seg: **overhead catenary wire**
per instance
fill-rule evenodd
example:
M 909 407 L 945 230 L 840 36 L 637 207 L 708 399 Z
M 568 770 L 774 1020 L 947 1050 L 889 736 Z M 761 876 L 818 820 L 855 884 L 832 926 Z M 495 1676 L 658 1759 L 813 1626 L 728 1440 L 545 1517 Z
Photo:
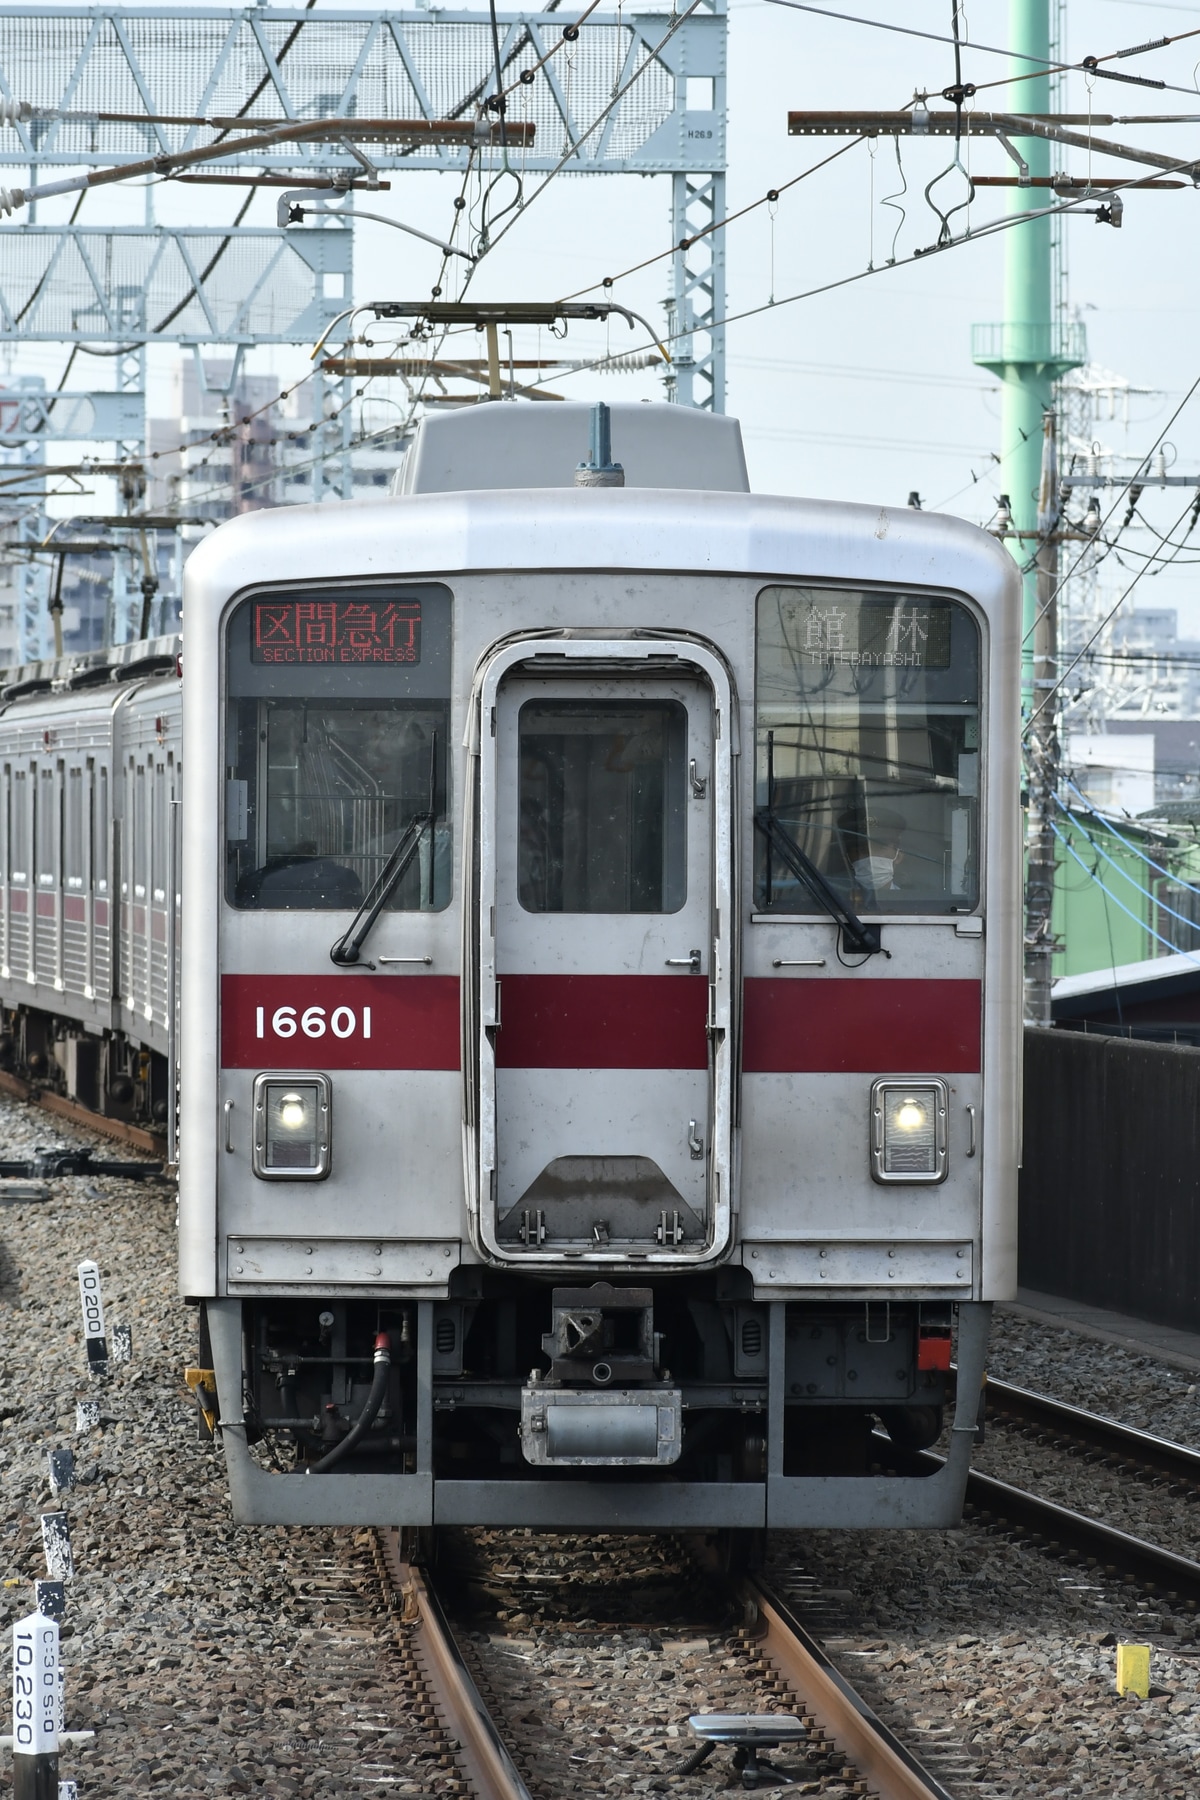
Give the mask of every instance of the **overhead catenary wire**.
M 1156 862 L 1153 858 L 1123 837 L 1109 818 L 1100 812 L 1071 777 L 1066 776 L 1066 785 L 1089 812 L 1101 821 L 1119 843 L 1157 873 L 1164 875 L 1190 892 L 1200 895 L 1200 887 L 1187 882 L 1174 871 Z M 1055 800 L 1061 808 L 1063 802 Z
M 569 146 L 557 163 L 527 200 L 522 193 L 511 218 L 501 231 L 477 242 L 474 261 L 469 268 L 459 291 L 459 300 L 464 296 L 483 257 L 507 234 L 550 183 L 654 63 L 660 52 L 699 4 L 701 0 L 694 0 L 685 10 L 674 15 L 669 29 L 623 84 L 616 86 L 610 98 L 591 123 Z M 395 431 L 407 429 L 424 397 L 426 383 L 424 379 L 412 401 L 404 424 L 391 427 Z M 445 327 L 429 360 L 433 362 L 450 331 Z M 435 299 L 440 294 L 446 263 L 444 258 L 442 272 L 432 292 Z M 463 189 L 455 204 L 459 211 L 465 206 L 467 172 Z M 650 347 L 662 349 L 660 339 L 652 338 Z M 571 27 L 564 31 L 564 40 L 570 41 Z
M 609 100 L 586 129 L 574 141 L 528 200 L 521 194 L 513 216 L 500 232 L 478 239 L 475 249 L 475 261 L 471 263 L 459 291 L 459 300 L 464 296 L 483 257 L 517 222 L 532 203 L 545 189 L 582 145 L 594 132 L 650 67 L 654 66 L 655 59 L 665 45 L 700 3 L 700 0 L 692 0 L 692 4 L 684 11 L 675 15 L 667 32 L 624 83 L 615 88 Z M 388 429 L 393 434 L 409 429 L 417 409 L 424 399 L 428 376 L 412 396 L 408 411 L 403 421 L 392 424 Z M 435 362 L 450 332 L 448 325 L 443 330 L 430 352 L 430 363 Z M 460 194 L 454 203 L 459 213 L 465 205 L 465 194 L 470 172 L 469 167 Z M 444 258 L 439 278 L 433 289 L 433 299 L 440 295 L 448 258 Z M 564 41 L 569 41 L 578 35 L 578 27 L 564 30 Z M 329 336 L 340 320 L 327 330 L 322 341 Z M 659 340 L 652 338 L 652 347 L 662 349 Z M 342 317 L 349 317 L 355 309 L 349 309 Z M 512 172 L 519 185 L 521 179 Z M 486 217 L 483 228 L 487 230 Z
M 1107 888 L 1103 882 L 1098 882 L 1101 892 L 1142 930 L 1173 954 L 1186 956 L 1200 967 L 1200 955 L 1181 950 L 1144 920 Z M 1061 842 L 1068 853 L 1093 883 L 1097 880 L 1094 871 L 1089 869 L 1067 835 L 1062 832 L 1054 820 L 1050 820 L 1050 828 L 1054 836 Z M 1080 825 L 1080 832 L 1093 849 L 1099 850 L 1085 829 Z M 1190 926 L 1193 921 L 1186 921 Z
M 1114 498 L 1099 527 L 1099 535 L 1123 502 L 1125 496 L 1148 467 L 1151 458 L 1163 443 L 1172 428 L 1200 387 L 1200 375 L 1196 376 L 1150 447 L 1126 482 L 1114 491 Z M 1028 641 L 1043 617 L 1047 608 L 1057 600 L 1065 585 L 1078 570 L 1092 546 L 1088 545 L 1081 549 L 1069 568 L 1060 574 L 1045 605 L 1038 613 L 1023 638 L 1023 644 Z M 1085 650 L 1109 621 L 1107 617 L 1085 646 Z M 1170 530 L 1174 530 L 1187 511 L 1186 507 Z
M 970 229 L 943 245 L 932 245 L 892 262 L 874 265 L 777 299 L 772 299 L 702 324 L 705 331 L 737 323 L 889 273 L 986 239 L 1036 219 L 1074 211 L 1093 196 L 1081 194 L 1054 205 L 1002 216 Z M 669 343 L 693 335 L 698 326 L 693 326 L 664 335 L 660 342 Z M 604 366 L 608 358 L 600 357 L 572 372 L 582 373 Z M 631 346 L 631 353 L 655 347 L 655 339 L 644 345 Z M 1122 188 L 1132 185 L 1136 177 L 1118 185 Z M 1192 167 L 1191 160 L 1172 167 Z M 537 381 L 532 386 L 545 385 Z
M 667 248 L 627 268 L 614 276 L 606 276 L 584 288 L 561 297 L 565 300 L 576 299 L 599 288 L 608 289 L 629 276 L 672 256 L 733 223 L 764 205 L 774 204 L 788 190 L 837 160 L 868 139 L 860 134 L 839 149 L 777 186 L 768 189 L 764 195 L 721 219 L 711 223 Z
M 1171 908 L 1160 896 L 1141 884 L 1111 856 L 1081 822 L 1072 810 L 1063 806 L 1061 801 L 1056 801 L 1056 805 L 1067 821 L 1081 831 L 1086 840 L 1102 859 L 1127 881 L 1136 893 L 1180 923 L 1196 928 L 1197 921 Z M 1192 893 L 1200 892 L 1185 882 L 1178 880 L 1177 885 Z M 1111 829 L 1108 820 L 1096 812 L 1095 817 L 1101 821 L 1105 829 Z M 1173 882 L 1177 879 L 1167 871 L 1163 871 Z M 1112 835 L 1122 842 L 1117 833 L 1113 830 Z M 1108 889 L 1111 896 L 1115 901 L 1117 897 Z
M 1061 690 L 1070 675 L 1083 659 L 1087 651 L 1100 635 L 1151 567 L 1150 563 L 1145 563 L 1134 575 L 1132 579 L 1078 652 L 1032 712 L 1024 728 L 1024 735 L 1028 735 L 1029 730 Z M 1182 521 L 1191 505 L 1190 500 L 1170 529 L 1174 530 Z M 1160 566 L 1168 566 L 1174 557 L 1164 559 Z
M 989 83 L 968 85 L 968 95 L 984 87 L 1008 85 L 1011 81 L 1036 78 L 1040 75 L 1077 72 L 1173 92 L 1195 94 L 1196 90 L 1145 77 L 1133 77 L 1101 67 L 1104 63 L 1168 45 L 1200 34 L 1198 29 L 1129 49 L 1112 52 L 1100 57 L 1089 57 L 1080 62 L 1065 62 L 1042 58 L 1027 53 L 971 41 L 968 47 L 978 52 L 1037 65 L 1029 76 L 1014 75 Z M 870 19 L 812 5 L 809 0 L 769 0 L 774 4 L 814 15 L 944 44 L 954 44 L 953 37 L 885 20 Z
M 703 0 L 691 0 L 687 7 L 673 15 L 669 28 L 624 83 L 616 87 L 611 97 L 586 129 L 570 142 L 556 164 L 528 197 L 523 199 L 514 215 L 503 228 L 490 239 L 486 247 L 489 253 L 507 235 L 594 133 L 659 56 L 669 41 L 701 4 Z M 481 258 L 485 251 L 481 248 L 479 254 Z
M 742 216 L 742 213 L 731 215 L 728 220 L 720 221 L 713 225 L 706 228 L 704 233 L 698 233 L 697 236 L 705 235 L 709 232 L 722 226 L 732 221 L 732 219 Z M 750 309 L 745 313 L 731 316 L 729 320 L 722 322 L 733 322 L 738 319 L 741 318 L 753 316 L 757 311 L 767 310 L 764 308 L 757 308 L 755 309 Z M 777 304 L 787 304 L 794 300 L 806 297 L 808 297 L 808 294 L 803 294 L 801 295 L 791 296 L 787 297 L 781 301 L 774 303 Z M 601 367 L 611 359 L 606 357 L 586 366 L 593 367 Z M 576 142 L 574 149 L 578 148 L 579 144 L 583 142 L 585 137 L 590 134 L 590 131 L 596 128 L 595 123 L 589 129 L 589 133 L 584 133 Z M 762 205 L 765 201 L 762 200 L 752 203 L 752 206 L 741 210 L 743 213 L 747 211 L 752 210 L 754 206 Z M 827 285 L 826 287 L 808 291 L 809 293 L 813 293 L 825 291 L 829 291 Z M 975 236 L 983 235 L 987 227 L 981 228 L 979 232 L 971 234 Z M 1066 206 L 1061 208 L 1056 207 L 1051 209 L 1045 209 L 1049 211 L 1054 211 L 1067 210 Z M 661 253 L 664 256 L 669 255 L 674 253 L 674 246 L 672 249 Z M 615 103 L 615 100 L 620 98 L 621 94 L 618 94 L 610 105 L 605 111 L 611 110 L 611 104 Z M 1007 221 L 1000 221 L 996 223 L 1001 228 L 1009 222 Z M 849 145 L 842 148 L 845 150 L 853 147 L 853 145 Z M 332 455 L 339 454 L 336 450 L 328 454 Z M 861 279 L 862 275 L 856 277 L 852 277 L 849 279 Z M 795 180 L 802 179 L 803 175 L 792 179 Z M 546 180 L 552 179 L 554 171 Z M 836 284 L 828 284 L 831 285 L 842 285 L 845 283 L 838 283 Z M 542 189 L 547 184 L 543 182 Z M 823 161 L 833 160 L 831 159 L 823 159 Z M 400 427 L 393 427 L 393 429 L 400 429 Z M 675 335 L 684 335 L 682 332 Z M 543 191 L 540 187 L 537 191 Z M 905 259 L 907 262 L 913 259 Z M 571 153 L 572 152 L 568 152 L 568 158 Z M 631 79 L 636 79 L 636 73 L 635 76 Z M 824 166 L 819 164 L 816 167 Z M 640 69 L 637 73 L 641 73 Z M 585 292 L 589 290 L 581 290 Z M 667 41 L 664 38 L 663 42 Z M 514 219 L 512 223 L 516 222 Z M 959 240 L 960 242 L 966 240 Z M 603 117 L 604 113 L 600 116 Z M 623 91 L 627 91 L 627 87 L 626 89 Z M 1012 222 L 1018 222 L 1017 220 Z M 657 260 L 656 258 L 651 260 Z M 599 283 L 594 285 L 600 285 Z M 536 385 L 542 385 L 541 383 Z M 791 185 L 790 183 L 786 185 Z M 842 152 L 837 153 L 841 154 Z M 804 172 L 808 173 L 809 171 Z M 689 9 L 689 11 L 693 9 Z M 621 278 L 619 277 L 615 279 Z

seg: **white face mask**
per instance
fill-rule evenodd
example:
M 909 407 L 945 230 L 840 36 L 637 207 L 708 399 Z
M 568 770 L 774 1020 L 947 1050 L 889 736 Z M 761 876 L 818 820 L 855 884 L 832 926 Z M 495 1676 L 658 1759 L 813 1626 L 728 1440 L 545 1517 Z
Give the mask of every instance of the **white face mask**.
M 890 887 L 894 877 L 894 859 L 880 856 L 869 856 L 855 861 L 852 866 L 854 876 L 861 884 L 879 889 Z

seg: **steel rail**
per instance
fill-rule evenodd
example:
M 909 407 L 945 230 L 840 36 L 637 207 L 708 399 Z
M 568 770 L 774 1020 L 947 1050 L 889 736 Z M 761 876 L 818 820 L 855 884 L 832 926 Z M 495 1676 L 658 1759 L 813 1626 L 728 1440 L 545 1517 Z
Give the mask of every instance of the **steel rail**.
M 381 1528 L 376 1534 L 387 1578 L 403 1602 L 405 1623 L 411 1626 L 410 1650 L 420 1667 L 460 1765 L 479 1800 L 533 1800 L 473 1680 L 439 1601 L 420 1569 L 401 1558 L 398 1530 Z
M 804 1712 L 846 1755 L 880 1800 L 953 1800 L 950 1792 L 896 1736 L 838 1670 L 820 1643 L 807 1631 L 783 1599 L 758 1577 L 747 1577 L 740 1589 L 756 1610 L 761 1634 L 754 1638 L 755 1646 L 794 1692 Z
M 167 1147 L 166 1137 L 136 1125 L 97 1113 L 81 1103 L 4 1070 L 0 1070 L 0 1090 L 102 1135 L 161 1157 L 165 1155 Z
M 1071 1550 L 1108 1572 L 1121 1573 L 1173 1597 L 1200 1607 L 1200 1563 L 1070 1508 L 972 1469 L 968 1474 L 965 1502 L 985 1524 L 1014 1527 L 1043 1540 L 1051 1550 Z M 944 1465 L 944 1459 L 931 1451 L 905 1452 L 890 1458 L 914 1472 L 934 1473 Z
M 1200 1563 L 1073 1510 L 989 1476 L 971 1470 L 967 1485 L 967 1503 L 983 1516 L 983 1522 L 1013 1525 L 1045 1539 L 1051 1548 L 1071 1549 L 1109 1570 L 1125 1573 L 1172 1596 L 1200 1605 Z
M 1194 1483 L 1200 1483 L 1200 1451 L 1146 1432 L 1040 1393 L 1036 1393 L 989 1377 L 986 1387 L 988 1411 L 1038 1428 L 1054 1431 L 1130 1463 Z

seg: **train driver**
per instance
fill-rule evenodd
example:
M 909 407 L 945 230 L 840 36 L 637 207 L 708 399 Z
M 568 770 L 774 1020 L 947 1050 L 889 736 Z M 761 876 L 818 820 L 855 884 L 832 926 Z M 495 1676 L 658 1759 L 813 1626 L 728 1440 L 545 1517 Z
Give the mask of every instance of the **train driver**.
M 889 911 L 889 895 L 898 893 L 904 884 L 898 878 L 904 855 L 902 840 L 908 823 L 903 814 L 889 808 L 872 809 L 868 819 L 858 810 L 839 815 L 838 826 L 842 849 L 851 874 L 851 901 L 861 911 Z

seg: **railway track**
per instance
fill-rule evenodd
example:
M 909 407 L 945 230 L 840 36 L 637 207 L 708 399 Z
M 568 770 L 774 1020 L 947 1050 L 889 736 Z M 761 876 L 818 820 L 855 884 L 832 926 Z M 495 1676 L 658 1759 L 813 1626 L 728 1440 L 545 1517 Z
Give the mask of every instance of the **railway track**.
M 130 1145 L 153 1156 L 164 1157 L 167 1151 L 167 1136 L 143 1127 L 100 1114 L 78 1102 L 7 1070 L 0 1069 L 0 1091 L 27 1103 L 36 1105 L 47 1112 L 112 1140 Z
M 443 1734 L 447 1750 L 439 1760 L 449 1777 L 440 1790 L 449 1795 L 453 1779 L 459 1794 L 478 1800 L 534 1800 L 483 1699 L 451 1630 L 441 1603 L 422 1570 L 401 1556 L 400 1531 L 389 1529 L 375 1533 L 375 1563 L 391 1607 L 398 1612 L 397 1642 L 405 1668 L 402 1678 L 412 1692 L 414 1709 Z
M 1049 1438 L 1058 1448 L 1081 1448 L 1098 1453 L 1131 1473 L 1143 1470 L 1166 1475 L 1188 1487 L 1200 1489 L 1200 1451 L 1142 1431 L 1069 1404 L 989 1377 L 986 1390 L 989 1418 L 1016 1423 Z
M 947 1788 L 902 1742 L 837 1669 L 819 1641 L 804 1627 L 787 1602 L 770 1585 L 757 1578 L 747 1578 L 740 1587 L 754 1614 L 754 1643 L 759 1656 L 770 1665 L 800 1704 L 802 1721 L 814 1746 L 832 1742 L 846 1755 L 858 1776 L 857 1792 L 877 1794 L 881 1800 L 953 1800 Z
M 687 1778 L 722 1745 L 733 1752 L 734 1778 L 745 1788 L 781 1785 L 777 1778 L 788 1773 L 794 1781 L 834 1781 L 834 1792 L 883 1800 L 954 1800 L 950 1793 L 858 1694 L 784 1598 L 759 1577 L 743 1577 L 728 1593 L 744 1619 L 735 1637 L 763 1703 L 752 1713 L 694 1715 L 698 1748 L 670 1773 Z M 485 1677 L 477 1681 L 428 1572 L 403 1559 L 398 1531 L 375 1534 L 375 1563 L 396 1621 L 396 1639 L 413 1712 L 442 1739 L 440 1793 L 474 1800 L 550 1800 L 558 1786 L 531 1785 L 488 1702 L 492 1691 Z M 764 1753 L 781 1742 L 777 1761 Z M 720 1722 L 715 1740 L 704 1728 Z
M 967 1483 L 966 1514 L 987 1527 L 1019 1530 L 1044 1549 L 1107 1574 L 1132 1580 L 1192 1611 L 1200 1607 L 1200 1563 L 1075 1510 L 973 1469 Z M 1011 1421 L 1046 1438 L 1055 1447 L 1102 1458 L 1127 1472 L 1161 1480 L 1163 1476 L 1200 1497 L 1200 1452 L 1037 1393 L 990 1379 L 987 1387 L 989 1416 Z M 914 1469 L 935 1470 L 944 1459 L 923 1451 L 903 1460 Z

